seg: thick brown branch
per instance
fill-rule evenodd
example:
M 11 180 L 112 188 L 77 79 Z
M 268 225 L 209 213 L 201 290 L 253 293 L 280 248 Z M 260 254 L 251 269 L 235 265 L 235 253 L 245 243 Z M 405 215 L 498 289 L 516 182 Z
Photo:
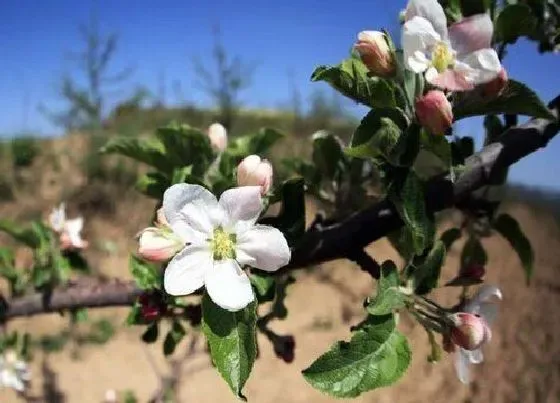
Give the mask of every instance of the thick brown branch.
M 3 318 L 8 319 L 19 316 L 29 316 L 43 313 L 56 312 L 69 309 L 115 306 L 127 306 L 132 305 L 141 292 L 133 282 L 124 282 L 115 280 L 102 282 L 94 279 L 88 279 L 85 281 L 70 285 L 64 288 L 56 289 L 49 295 L 39 293 L 28 296 L 17 298 L 9 302 Z
M 426 206 L 432 213 L 457 205 L 466 200 L 473 191 L 485 185 L 491 184 L 494 177 L 519 160 L 545 146 L 559 131 L 559 123 L 540 119 L 533 119 L 525 124 L 511 128 L 502 135 L 498 142 L 486 146 L 467 161 L 467 169 L 455 183 L 444 177 L 435 178 L 427 183 Z M 347 258 L 355 261 L 374 276 L 378 276 L 378 264 L 361 251 L 370 244 L 404 225 L 393 205 L 387 199 L 379 203 L 354 214 L 340 222 L 325 226 L 312 226 L 292 252 L 292 258 L 289 264 L 278 272 L 282 273 L 300 267 L 304 267 L 336 259 Z M 39 294 L 18 298 L 10 302 L 4 312 L 4 319 L 16 317 L 83 307 L 126 306 L 132 304 L 141 292 L 133 283 L 114 282 L 91 282 L 75 285 L 53 291 L 48 299 Z M 558 117 L 560 96 L 549 104 Z

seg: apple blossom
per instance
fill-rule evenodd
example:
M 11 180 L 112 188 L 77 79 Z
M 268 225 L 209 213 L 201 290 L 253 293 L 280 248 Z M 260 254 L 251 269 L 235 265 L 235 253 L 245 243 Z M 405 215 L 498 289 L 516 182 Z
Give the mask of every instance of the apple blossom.
M 496 51 L 490 47 L 493 33 L 493 24 L 488 14 L 479 14 L 468 17 L 447 28 L 447 21 L 442 6 L 435 0 L 410 0 L 406 10 L 402 38 L 403 51 L 406 68 L 416 73 L 424 73 L 427 81 L 440 88 L 455 91 L 461 91 L 473 89 L 475 85 L 489 82 L 497 76 L 502 67 Z
M 262 195 L 268 193 L 272 185 L 273 173 L 272 165 L 267 161 L 262 159 L 256 155 L 250 155 L 242 160 L 237 169 L 237 184 L 240 186 L 260 186 Z
M 479 315 L 489 327 L 494 321 L 497 314 L 497 307 L 494 300 L 502 300 L 502 293 L 497 287 L 489 285 L 485 285 L 480 287 L 477 293 L 469 300 L 468 299 L 462 308 L 463 312 L 475 315 Z M 472 350 L 468 350 L 457 344 L 458 349 L 455 360 L 455 366 L 458 378 L 462 382 L 466 384 L 470 382 L 469 364 L 477 364 L 483 362 L 483 354 L 480 346 Z M 490 333 L 487 334 L 481 345 L 490 340 Z
M 442 91 L 436 90 L 432 90 L 417 100 L 415 104 L 416 114 L 421 125 L 427 129 L 433 134 L 440 135 L 444 135 L 447 129 L 451 127 L 453 120 L 453 114 L 451 105 Z
M 0 387 L 10 387 L 19 392 L 23 392 L 25 388 L 25 383 L 31 379 L 31 375 L 25 362 L 19 359 L 15 351 L 11 350 L 8 350 L 0 355 Z
M 291 254 L 285 237 L 278 229 L 268 226 L 255 224 L 263 208 L 260 186 L 247 186 L 230 189 L 223 192 L 219 200 L 210 192 L 202 186 L 190 184 L 176 184 L 166 190 L 163 199 L 163 206 L 165 217 L 174 233 L 187 244 L 167 265 L 164 275 L 164 288 L 167 293 L 175 296 L 191 294 L 204 285 L 209 296 L 216 304 L 229 311 L 238 311 L 254 300 L 250 280 L 241 267 L 246 265 L 266 271 L 275 271 L 289 262 Z
M 370 72 L 377 76 L 386 77 L 390 76 L 394 73 L 396 68 L 394 54 L 390 48 L 385 33 L 377 31 L 363 31 L 358 34 L 358 40 L 354 46 L 354 47 L 359 54 L 363 63 L 365 64 Z
M 81 232 L 83 228 L 84 221 L 83 217 L 79 217 L 72 219 L 66 219 L 65 203 L 61 203 L 58 208 L 55 207 L 50 214 L 48 220 L 49 225 L 55 232 L 59 234 L 60 247 L 64 250 L 71 249 L 82 249 L 88 247 L 88 242 L 81 238 Z
M 211 144 L 214 149 L 219 152 L 223 152 L 227 146 L 227 131 L 224 126 L 219 123 L 214 123 L 209 126 L 207 133 Z

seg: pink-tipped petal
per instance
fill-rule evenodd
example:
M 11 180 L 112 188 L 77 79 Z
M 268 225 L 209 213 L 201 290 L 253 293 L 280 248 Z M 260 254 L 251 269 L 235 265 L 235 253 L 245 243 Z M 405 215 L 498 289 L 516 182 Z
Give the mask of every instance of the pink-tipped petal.
M 427 77 L 427 80 L 433 85 L 439 87 L 437 88 L 446 89 L 452 91 L 466 91 L 474 89 L 474 85 L 468 81 L 464 74 L 460 71 L 452 70 L 447 70 L 433 77 Z
M 459 55 L 467 54 L 482 49 L 490 48 L 493 32 L 493 25 L 489 15 L 485 13 L 486 14 L 478 14 L 465 18 L 449 27 L 449 36 L 453 49 L 457 51 Z

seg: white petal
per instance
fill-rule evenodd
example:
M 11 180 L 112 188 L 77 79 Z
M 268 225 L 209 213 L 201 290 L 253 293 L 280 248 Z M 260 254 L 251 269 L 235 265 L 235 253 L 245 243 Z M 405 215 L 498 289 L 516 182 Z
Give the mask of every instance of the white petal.
M 205 273 L 212 269 L 212 257 L 211 252 L 207 245 L 202 246 L 198 245 L 193 245 L 186 247 L 170 261 L 165 270 L 164 277 L 164 287 L 166 292 L 171 295 L 188 295 L 203 286 Z
M 494 303 L 482 303 L 479 307 L 479 311 L 478 313 L 484 318 L 488 325 L 490 325 L 494 323 L 497 317 L 498 313 L 498 306 Z
M 189 184 L 176 184 L 167 189 L 164 194 L 163 201 L 163 209 L 165 217 L 169 223 L 174 232 L 186 242 L 198 242 L 212 231 L 212 223 L 219 219 L 218 214 L 220 210 L 216 197 L 210 192 L 202 186 Z
M 239 221 L 246 222 L 246 227 L 252 226 L 259 216 L 262 210 L 263 206 L 261 195 L 261 190 L 260 186 L 243 186 L 227 190 L 223 192 L 220 198 L 219 203 L 226 213 L 226 226 L 232 227 Z
M 454 362 L 457 376 L 462 383 L 467 384 L 470 382 L 470 373 L 469 368 L 470 362 L 469 357 L 464 349 L 460 348 L 456 354 Z
M 469 351 L 465 351 L 470 363 L 474 364 L 478 364 L 482 362 L 483 362 L 484 357 L 483 356 L 482 350 L 480 348 L 475 350 Z
M 244 308 L 254 299 L 250 281 L 246 274 L 242 271 L 238 264 L 235 260 L 227 259 L 229 260 L 215 261 L 213 268 L 207 271 L 205 275 L 205 286 L 208 293 L 213 302 L 226 310 L 234 312 Z
M 417 72 L 422 72 L 428 67 L 428 61 L 425 55 L 441 39 L 440 35 L 436 32 L 430 22 L 421 17 L 413 17 L 410 21 L 406 22 L 403 28 L 402 41 L 404 57 L 405 62 L 410 70 Z
M 498 300 L 502 300 L 502 295 L 501 291 L 498 287 L 490 285 L 482 285 L 477 291 L 471 300 L 474 303 L 479 304 Z
M 439 74 L 436 68 L 432 67 L 430 67 L 425 73 L 425 77 L 428 82 L 432 83 L 434 80 Z
M 472 82 L 475 84 L 480 84 L 488 82 L 497 77 L 502 68 L 500 61 L 496 52 L 494 49 L 481 49 L 462 57 L 458 58 L 459 62 L 463 63 L 469 66 L 475 73 L 472 78 Z
M 479 14 L 468 17 L 453 25 L 449 29 L 449 38 L 453 49 L 457 51 L 459 55 L 469 53 L 486 48 L 490 48 L 493 32 L 493 24 L 490 17 L 487 13 Z
M 422 17 L 429 21 L 436 31 L 440 35 L 443 40 L 447 39 L 447 20 L 443 9 L 437 0 L 410 0 L 406 9 L 406 19 L 407 21 L 415 17 L 415 16 Z
M 241 234 L 238 234 L 237 241 L 237 249 L 236 253 L 237 259 L 241 264 L 248 264 L 256 268 L 268 271 L 274 271 L 288 264 L 291 254 L 286 239 L 280 230 L 272 227 L 258 225 Z

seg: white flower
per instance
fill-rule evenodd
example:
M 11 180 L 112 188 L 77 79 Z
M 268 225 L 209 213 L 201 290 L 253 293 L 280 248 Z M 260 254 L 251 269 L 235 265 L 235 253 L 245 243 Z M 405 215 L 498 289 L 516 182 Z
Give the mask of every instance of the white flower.
M 83 217 L 78 217 L 74 219 L 66 219 L 65 203 L 61 203 L 58 208 L 53 208 L 53 209 L 49 216 L 49 225 L 54 231 L 60 235 L 61 249 L 81 249 L 87 247 L 88 243 L 81 238 L 81 232 L 83 228 L 84 221 Z
M 475 85 L 489 82 L 498 75 L 502 67 L 497 54 L 495 50 L 491 48 L 491 41 L 493 33 L 493 24 L 488 14 L 479 14 L 466 18 L 447 29 L 447 22 L 442 6 L 435 0 L 411 0 L 407 7 L 405 15 L 406 22 L 403 27 L 402 44 L 406 67 L 416 73 L 425 73 L 426 80 L 435 86 L 453 91 L 461 91 L 473 89 Z
M 55 206 L 49 216 L 49 224 L 55 232 L 61 232 L 64 228 L 64 224 L 66 220 L 65 207 L 65 203 L 61 203 L 57 209 Z
M 81 217 L 69 220 L 66 220 L 63 231 L 60 237 L 61 245 L 61 249 L 82 249 L 87 247 L 88 245 L 87 241 L 83 240 L 81 236 L 81 232 L 83 228 L 84 219 Z
M 218 305 L 230 311 L 238 311 L 250 303 L 254 298 L 249 279 L 242 269 L 243 264 L 267 271 L 274 271 L 287 264 L 290 259 L 290 251 L 284 236 L 279 230 L 272 227 L 255 224 L 263 208 L 259 186 L 250 186 L 235 188 L 223 192 L 219 200 L 205 188 L 198 185 L 184 184 L 175 184 L 165 191 L 163 201 L 163 209 L 165 217 L 173 231 L 188 244 L 169 262 L 164 275 L 164 288 L 170 295 L 185 295 L 190 294 L 204 285 L 209 296 Z
M 25 388 L 25 382 L 31 380 L 31 375 L 25 362 L 18 359 L 17 355 L 13 350 L 8 350 L 2 355 L 0 355 L 0 387 L 10 387 L 21 393 Z
M 497 315 L 497 307 L 495 302 L 502 299 L 502 293 L 496 286 L 485 285 L 480 287 L 478 291 L 465 305 L 462 310 L 464 312 L 480 315 L 489 326 L 493 323 Z M 455 366 L 458 378 L 462 382 L 466 384 L 470 382 L 469 368 L 470 364 L 477 364 L 483 362 L 483 354 L 481 348 L 475 349 L 470 351 L 458 346 L 458 351 L 455 360 Z M 489 332 L 486 342 L 490 341 L 491 337 Z

